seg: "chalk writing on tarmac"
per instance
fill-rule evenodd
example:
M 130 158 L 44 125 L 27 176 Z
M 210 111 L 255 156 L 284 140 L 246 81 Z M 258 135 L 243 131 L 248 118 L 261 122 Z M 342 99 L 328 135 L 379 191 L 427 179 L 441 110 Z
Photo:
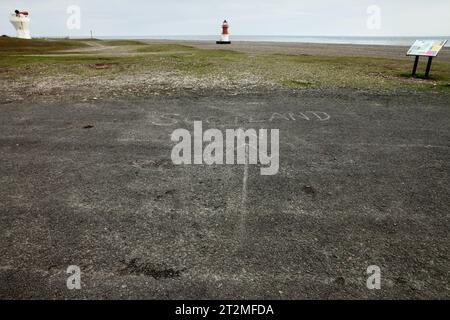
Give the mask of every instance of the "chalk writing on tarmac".
M 202 121 L 206 123 L 217 125 L 238 125 L 247 123 L 252 124 L 262 123 L 266 124 L 284 122 L 302 121 L 313 122 L 311 121 L 320 122 L 330 121 L 331 116 L 325 112 L 319 111 L 306 111 L 302 112 L 293 112 L 279 113 L 277 112 L 260 114 L 256 116 L 254 115 L 224 116 L 187 116 L 175 113 L 163 113 L 159 114 L 155 113 L 150 114 L 149 118 L 152 124 L 158 126 L 173 126 L 180 123 L 194 123 L 194 121 Z

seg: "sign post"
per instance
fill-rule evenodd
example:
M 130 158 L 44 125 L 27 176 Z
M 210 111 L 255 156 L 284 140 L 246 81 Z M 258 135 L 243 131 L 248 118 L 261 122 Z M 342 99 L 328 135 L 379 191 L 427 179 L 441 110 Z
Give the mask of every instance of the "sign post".
M 416 40 L 415 42 L 409 50 L 407 54 L 409 56 L 415 56 L 415 60 L 412 73 L 412 77 L 416 75 L 419 59 L 422 56 L 428 57 L 428 61 L 426 70 L 425 77 L 428 78 L 430 73 L 433 58 L 437 56 L 440 51 L 445 45 L 447 42 L 447 40 Z
M 419 57 L 421 56 L 416 56 L 415 59 L 414 65 L 413 67 L 412 76 L 415 76 L 416 74 L 417 69 L 419 61 Z
M 431 66 L 433 58 L 434 57 L 430 57 L 429 56 L 426 70 L 425 77 L 427 78 L 429 77 L 430 69 L 431 71 Z

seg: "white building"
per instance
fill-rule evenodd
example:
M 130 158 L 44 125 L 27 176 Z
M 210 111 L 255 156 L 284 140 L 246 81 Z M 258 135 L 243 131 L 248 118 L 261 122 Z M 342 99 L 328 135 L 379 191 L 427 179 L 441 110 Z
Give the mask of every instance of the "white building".
M 31 39 L 31 37 L 29 27 L 30 20 L 28 17 L 28 12 L 21 12 L 17 10 L 16 9 L 15 13 L 10 16 L 10 21 L 13 25 L 17 32 L 17 37 L 23 39 Z

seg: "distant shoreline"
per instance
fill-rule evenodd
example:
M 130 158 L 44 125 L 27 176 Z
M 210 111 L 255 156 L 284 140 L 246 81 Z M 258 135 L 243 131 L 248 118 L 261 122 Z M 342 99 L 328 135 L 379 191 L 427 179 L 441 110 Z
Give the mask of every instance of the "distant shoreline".
M 410 46 L 378 45 L 348 44 L 338 44 L 304 43 L 286 42 L 240 41 L 232 41 L 231 45 L 217 45 L 214 41 L 176 40 L 140 39 L 140 41 L 150 44 L 154 43 L 165 44 L 179 44 L 191 46 L 201 49 L 226 49 L 248 53 L 271 54 L 305 55 L 314 56 L 353 57 L 369 57 L 395 59 L 413 59 L 411 56 L 405 56 Z M 446 46 L 435 60 L 445 62 L 450 62 L 450 48 Z
M 249 41 L 239 40 L 239 36 L 233 37 L 230 45 L 216 45 L 217 37 L 211 36 L 211 39 L 207 40 L 174 39 L 158 38 L 128 37 L 94 37 L 94 39 L 107 41 L 116 40 L 120 41 L 125 40 L 134 40 L 149 44 L 177 44 L 194 47 L 200 49 L 225 49 L 247 53 L 270 54 L 282 54 L 295 55 L 318 56 L 347 57 L 367 57 L 410 60 L 413 58 L 406 55 L 408 50 L 416 38 L 410 38 L 412 42 L 405 45 L 361 44 L 341 43 L 324 43 L 302 42 L 279 42 L 263 40 L 257 41 Z M 450 40 L 436 59 L 437 61 L 450 62 Z M 90 38 L 83 38 L 69 38 L 75 40 L 87 40 Z M 66 39 L 60 38 L 48 37 L 40 39 Z
M 367 45 L 399 46 L 410 46 L 415 40 L 436 39 L 450 39 L 450 36 L 417 37 L 371 37 L 323 36 L 246 36 L 232 35 L 232 40 L 236 41 L 255 42 L 291 43 L 331 44 Z M 146 40 L 179 40 L 202 41 L 215 41 L 218 36 L 157 36 L 143 38 Z
M 444 36 L 430 36 L 426 37 L 422 36 L 395 37 L 375 36 L 259 36 L 237 35 L 231 35 L 231 40 L 237 42 L 259 42 L 282 43 L 330 44 L 355 45 L 369 45 L 392 46 L 411 46 L 415 40 L 442 39 L 448 39 L 449 41 L 446 47 L 450 47 L 450 35 Z M 95 38 L 105 40 L 123 40 L 127 39 L 134 40 L 157 40 L 180 41 L 216 41 L 219 37 L 219 35 L 187 35 L 165 36 L 94 36 Z M 87 38 L 85 37 L 70 37 L 74 39 Z

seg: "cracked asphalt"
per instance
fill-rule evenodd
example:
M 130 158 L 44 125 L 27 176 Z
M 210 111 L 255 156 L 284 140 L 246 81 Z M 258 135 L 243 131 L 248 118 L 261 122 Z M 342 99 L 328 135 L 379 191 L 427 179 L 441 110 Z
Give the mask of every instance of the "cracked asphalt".
M 90 101 L 66 100 L 56 101 L 36 100 L 0 104 L 0 299 L 28 299 L 130 298 L 145 299 L 350 299 L 450 298 L 449 238 L 450 178 L 450 95 L 446 93 L 334 90 L 279 91 L 230 95 L 223 93 L 179 93 L 170 97 L 124 98 Z M 280 129 L 280 172 L 273 176 L 261 176 L 258 166 L 249 165 L 245 198 L 243 192 L 244 165 L 173 165 L 170 156 L 173 145 L 169 135 L 177 128 L 193 129 L 193 121 L 203 121 L 204 128 L 232 129 L 240 127 Z M 68 290 L 66 269 L 70 264 L 81 267 L 82 290 Z M 381 290 L 368 290 L 366 268 L 374 264 L 381 268 Z

